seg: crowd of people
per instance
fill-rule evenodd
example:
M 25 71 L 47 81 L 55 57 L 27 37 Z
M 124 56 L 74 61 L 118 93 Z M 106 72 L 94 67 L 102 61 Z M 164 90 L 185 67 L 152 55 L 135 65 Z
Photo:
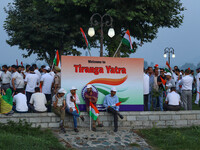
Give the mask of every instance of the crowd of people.
M 77 125 L 77 118 L 80 118 L 83 122 L 85 119 L 81 114 L 77 106 L 80 102 L 79 97 L 76 93 L 77 88 L 73 86 L 68 93 L 65 89 L 61 88 L 61 70 L 57 65 L 52 68 L 48 66 L 43 66 L 39 69 L 36 64 L 31 65 L 26 65 L 26 67 L 13 65 L 11 66 L 3 65 L 0 71 L 0 113 L 7 115 L 11 115 L 15 112 L 20 113 L 34 112 L 38 113 L 49 112 L 53 112 L 60 117 L 60 128 L 62 132 L 66 132 L 64 127 L 65 115 L 67 112 L 73 116 L 74 126 L 74 131 L 79 132 Z M 114 106 L 120 102 L 116 94 L 117 90 L 113 87 L 110 94 L 106 96 L 103 104 L 106 109 L 109 113 L 113 114 L 114 120 L 114 131 L 117 132 L 118 128 L 118 116 L 123 120 L 123 116 L 119 113 L 119 106 Z M 89 114 L 89 105 L 90 101 L 95 107 L 98 99 L 98 94 L 92 89 L 92 85 L 87 85 L 87 89 L 84 94 L 86 105 L 86 109 Z M 98 127 L 103 127 L 103 125 L 100 121 L 98 117 L 92 121 L 92 130 L 96 132 L 96 123 Z
M 196 69 L 196 75 L 194 75 L 194 71 L 189 68 L 185 70 L 181 70 L 176 66 L 175 65 L 173 70 L 169 65 L 164 69 L 165 68 L 160 68 L 158 67 L 160 66 L 156 65 L 153 67 L 149 67 L 146 69 L 144 69 L 144 92 L 143 90 L 144 98 L 144 111 L 157 110 L 164 111 L 162 110 L 176 111 L 181 110 L 182 107 L 185 110 L 192 110 L 192 98 L 195 93 L 196 93 L 196 99 L 194 103 L 198 105 L 199 105 L 199 92 L 200 68 Z

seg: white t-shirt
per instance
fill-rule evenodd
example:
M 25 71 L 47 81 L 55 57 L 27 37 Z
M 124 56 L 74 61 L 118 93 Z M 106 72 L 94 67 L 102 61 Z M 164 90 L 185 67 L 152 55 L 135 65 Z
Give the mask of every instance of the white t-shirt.
M 168 105 L 179 105 L 179 103 L 181 100 L 180 99 L 180 95 L 174 91 L 173 91 L 169 93 L 168 93 L 165 101 L 168 101 Z
M 11 87 L 13 87 L 12 84 L 12 79 L 14 78 L 15 79 L 14 82 L 16 90 L 18 88 L 24 88 L 24 80 L 22 75 L 20 75 L 17 71 L 13 73 L 12 76 L 11 83 Z
M 143 93 L 144 95 L 149 94 L 149 76 L 148 75 L 144 73 L 143 87 Z
M 30 101 L 30 104 L 34 104 L 33 105 L 36 111 L 40 111 L 41 112 L 48 110 L 47 109 L 45 105 L 47 102 L 45 95 L 42 93 L 37 92 L 37 93 L 32 94 Z
M 42 89 L 42 93 L 47 94 L 51 94 L 51 89 L 54 78 L 48 73 L 46 73 L 43 75 L 42 76 L 40 81 L 43 81 Z
M 38 69 L 35 69 L 34 71 L 38 76 L 40 80 L 41 78 L 41 74 Z
M 16 110 L 20 112 L 24 112 L 28 111 L 27 100 L 26 95 L 22 94 L 23 93 L 20 93 L 16 94 L 13 98 L 13 102 L 17 103 L 16 104 Z
M 39 84 L 40 80 L 38 75 L 36 74 L 30 74 L 32 73 L 28 74 L 25 78 L 25 82 L 27 82 L 26 91 L 29 92 L 34 93 L 35 91 L 35 87 Z
M 72 94 L 70 93 L 68 93 L 66 97 L 66 103 L 68 108 L 72 108 L 74 112 L 76 110 L 75 107 L 74 101 L 73 103 L 71 100 L 71 98 Z M 78 96 L 76 93 L 76 98 L 74 97 L 72 98 L 76 100 L 76 104 L 80 104 L 80 101 Z
M 57 106 L 60 106 L 58 107 L 63 106 L 63 101 L 65 100 L 65 96 L 58 98 L 57 96 L 58 99 Z M 54 95 L 52 99 L 52 102 L 56 102 L 56 97 L 55 96 L 57 95 Z
M 181 79 L 179 84 L 182 85 L 182 90 L 192 90 L 193 79 L 194 78 L 189 75 L 187 75 L 185 76 Z

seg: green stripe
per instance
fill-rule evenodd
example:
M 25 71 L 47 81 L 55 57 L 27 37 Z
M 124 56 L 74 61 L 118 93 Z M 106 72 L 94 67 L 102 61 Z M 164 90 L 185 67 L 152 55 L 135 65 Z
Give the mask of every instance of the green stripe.
M 89 111 L 89 115 L 94 119 L 92 120 L 97 120 L 98 117 L 91 112 L 93 111 Z
M 167 72 L 170 72 L 171 73 L 169 69 L 165 68 L 166 73 Z
M 131 48 L 130 45 L 130 41 L 125 38 L 123 38 L 122 41 L 122 43 L 126 45 L 130 48 Z

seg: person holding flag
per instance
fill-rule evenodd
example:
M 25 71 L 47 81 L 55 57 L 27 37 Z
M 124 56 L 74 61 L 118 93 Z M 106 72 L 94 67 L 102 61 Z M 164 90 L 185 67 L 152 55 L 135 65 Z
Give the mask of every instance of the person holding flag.
M 159 104 L 160 110 L 163 110 L 163 96 L 166 95 L 166 91 L 165 87 L 166 83 L 166 77 L 164 73 L 164 69 L 162 68 L 160 68 L 160 76 L 158 76 L 157 81 L 159 88 L 159 92 L 160 94 L 158 98 L 159 98 Z
M 76 89 L 77 91 L 76 87 L 72 86 L 71 91 L 70 89 L 70 93 L 67 94 L 66 99 L 66 103 L 67 107 L 66 108 L 66 112 L 72 114 L 73 116 L 74 126 L 74 130 L 75 132 L 79 132 L 79 130 L 77 128 L 77 118 L 80 117 L 83 122 L 84 120 L 84 118 L 81 114 L 80 116 L 80 111 L 77 104 L 81 103 L 80 102 L 78 95 L 76 93 Z
M 115 89 L 117 88 L 113 87 L 111 89 L 111 93 L 105 96 L 104 103 L 103 101 L 103 106 L 106 108 L 107 112 L 113 114 L 114 118 L 114 132 L 117 132 L 118 130 L 118 115 L 122 120 L 123 118 L 123 117 L 119 112 L 119 108 L 120 102 L 119 104 L 119 99 L 116 95 L 117 90 Z
M 96 131 L 96 122 L 98 122 L 98 127 L 103 127 L 103 125 L 100 121 L 98 116 L 99 116 L 98 110 L 96 106 L 96 105 L 98 98 L 98 94 L 94 91 L 92 89 L 92 85 L 88 84 L 87 86 L 87 90 L 84 94 L 86 105 L 86 109 L 88 113 L 89 113 L 93 120 L 92 125 L 92 130 L 95 131 Z M 90 109 L 91 106 L 91 111 Z M 95 111 L 92 111 L 93 110 Z

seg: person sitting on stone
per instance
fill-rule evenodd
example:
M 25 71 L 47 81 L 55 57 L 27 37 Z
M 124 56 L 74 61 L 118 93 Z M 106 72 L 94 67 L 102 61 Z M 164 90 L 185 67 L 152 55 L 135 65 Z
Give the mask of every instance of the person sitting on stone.
M 119 112 L 119 106 L 116 106 L 117 103 L 119 103 L 119 100 L 117 96 L 116 95 L 117 90 L 115 89 L 117 88 L 113 87 L 111 89 L 111 93 L 105 96 L 104 103 L 103 101 L 103 106 L 106 108 L 107 112 L 113 114 L 114 118 L 114 132 L 117 132 L 118 130 L 118 115 L 122 120 L 123 118 L 123 117 Z
M 180 102 L 181 104 L 180 96 L 176 91 L 176 87 L 171 87 L 171 92 L 167 94 L 167 95 L 164 106 L 164 110 L 167 111 L 167 110 L 172 111 L 179 111 L 181 109 Z
M 81 114 L 80 116 L 80 112 L 77 106 L 78 103 L 79 105 L 80 101 L 78 95 L 77 96 L 76 91 L 77 89 L 73 86 L 70 91 L 71 92 L 67 94 L 66 103 L 67 107 L 66 108 L 66 112 L 67 112 L 73 115 L 74 126 L 74 130 L 75 132 L 79 132 L 79 130 L 77 128 L 77 118 L 80 117 L 83 122 L 84 120 L 84 118 Z
M 11 115 L 15 112 L 11 109 L 13 108 L 13 104 L 12 91 L 9 87 L 6 91 L 5 93 L 5 91 L 0 89 L 0 102 L 1 106 L 0 109 L 0 113 L 7 115 Z
M 46 99 L 45 94 L 44 94 L 40 92 L 40 88 L 38 87 L 35 88 L 35 93 L 31 95 L 30 103 L 29 107 L 33 112 L 40 113 L 45 112 L 47 111 L 47 107 L 45 105 L 47 104 L 47 100 Z
M 13 110 L 18 113 L 27 113 L 28 112 L 27 99 L 26 95 L 24 94 L 20 91 L 16 91 L 15 93 L 17 94 L 13 97 L 13 103 L 14 107 L 13 105 Z
M 88 84 L 90 85 L 87 85 L 87 90 L 84 94 L 86 105 L 86 109 L 89 114 L 89 103 L 92 102 L 95 107 L 98 99 L 98 94 L 96 92 L 92 90 L 92 85 Z M 93 120 L 92 125 L 92 130 L 95 131 L 96 131 L 96 122 L 98 122 L 98 127 L 103 127 L 103 125 L 100 121 L 98 116 L 97 120 Z
M 60 130 L 64 133 L 66 133 L 64 126 L 65 115 L 65 111 L 66 105 L 65 95 L 67 92 L 62 88 L 60 88 L 57 93 L 53 96 L 52 100 L 53 102 L 53 112 L 60 117 Z

